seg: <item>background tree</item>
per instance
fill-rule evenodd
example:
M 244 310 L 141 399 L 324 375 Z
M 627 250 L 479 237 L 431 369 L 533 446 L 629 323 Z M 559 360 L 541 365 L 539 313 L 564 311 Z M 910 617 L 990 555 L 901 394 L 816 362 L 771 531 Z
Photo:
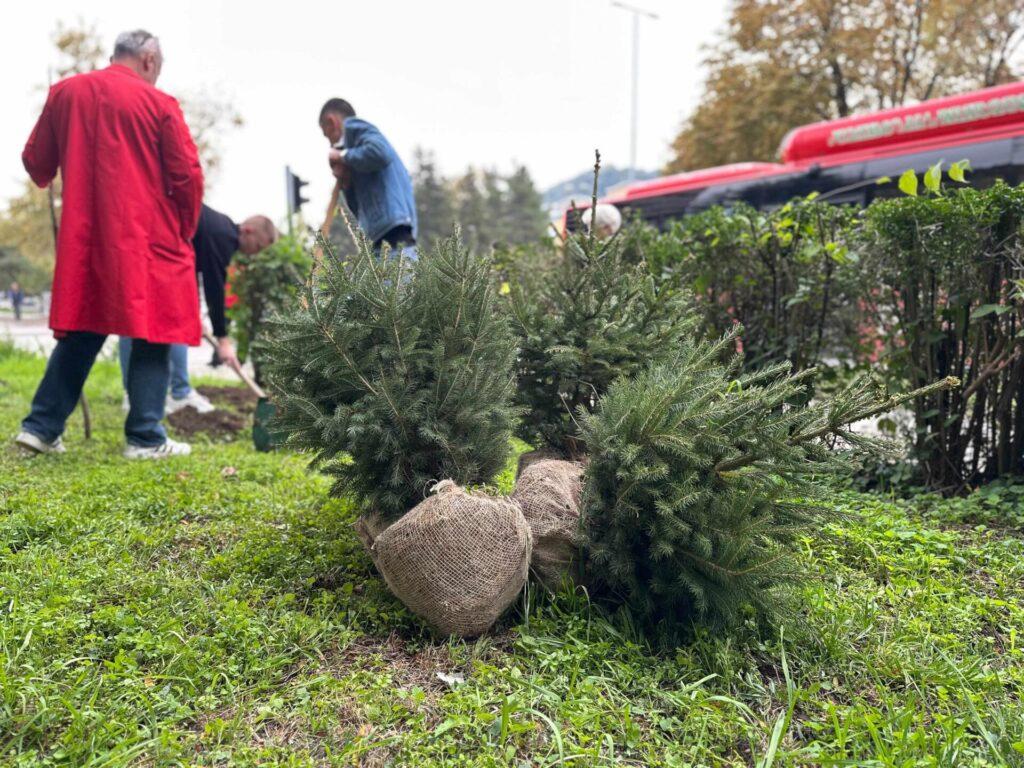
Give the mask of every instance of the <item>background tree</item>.
M 244 119 L 229 99 L 212 93 L 204 87 L 178 97 L 186 120 L 197 148 L 204 172 L 205 185 L 208 190 L 215 183 L 220 170 L 223 158 L 222 140 L 225 134 L 244 125 Z
M 49 281 L 49 275 L 14 248 L 0 247 L 0 296 L 7 289 L 13 281 L 17 281 L 25 292 L 31 294 L 36 293 L 44 289 Z
M 47 191 L 38 188 L 30 181 L 26 180 L 23 193 L 9 200 L 6 208 L 0 214 L 0 247 L 11 249 L 21 254 L 25 259 L 47 275 L 52 275 L 55 251 L 51 216 Z M 59 179 L 54 182 L 56 215 L 59 216 Z
M 548 219 L 544 211 L 542 195 L 537 189 L 529 172 L 524 165 L 516 165 L 513 172 L 506 180 L 506 223 L 508 242 L 512 244 L 524 244 L 533 242 L 541 238 L 547 229 Z
M 55 69 L 56 79 L 62 79 L 69 76 L 95 70 L 103 64 L 105 52 L 101 38 L 94 25 L 87 25 L 81 18 L 76 24 L 69 26 L 60 21 L 50 37 L 59 54 L 59 61 Z
M 514 245 L 535 243 L 545 235 L 547 220 L 542 198 L 525 166 L 516 165 L 511 174 L 506 176 L 493 169 L 468 168 L 464 174 L 454 179 L 444 179 L 437 172 L 433 156 L 418 150 L 414 180 L 420 224 L 420 241 L 428 247 L 437 240 L 450 234 L 452 221 L 459 221 L 466 247 L 475 252 L 487 251 L 496 245 Z
M 419 224 L 419 242 L 428 249 L 441 239 L 451 235 L 455 216 L 452 196 L 446 180 L 438 173 L 433 153 L 417 147 L 415 154 L 415 164 L 413 174 L 413 180 Z
M 1024 8 L 1018 0 L 801 0 L 735 0 L 723 38 L 709 50 L 705 63 L 708 73 L 704 96 L 672 144 L 675 156 L 666 169 L 676 171 L 746 160 L 771 160 L 787 130 L 803 122 L 847 116 L 859 110 L 874 110 L 1010 81 L 1016 77 L 1017 54 L 1024 39 Z
M 452 182 L 452 192 L 456 217 L 462 228 L 464 242 L 469 250 L 475 252 L 488 249 L 491 244 L 491 224 L 486 199 L 482 191 L 477 171 L 470 167 L 466 173 Z

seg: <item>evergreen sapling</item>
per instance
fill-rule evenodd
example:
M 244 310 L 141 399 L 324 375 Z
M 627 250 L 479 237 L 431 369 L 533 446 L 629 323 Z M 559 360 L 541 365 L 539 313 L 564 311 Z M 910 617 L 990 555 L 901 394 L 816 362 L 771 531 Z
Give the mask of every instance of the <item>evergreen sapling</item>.
M 904 396 L 887 397 L 870 378 L 861 378 L 828 400 L 807 404 L 807 383 L 814 369 L 791 375 L 785 363 L 743 376 L 741 354 L 730 355 L 738 330 L 715 342 L 684 341 L 670 359 L 613 384 L 594 413 L 579 409 L 582 437 L 591 450 L 584 482 L 582 516 L 588 578 L 594 591 L 613 603 L 623 605 L 640 625 L 665 633 L 696 623 L 722 627 L 752 618 L 767 622 L 783 614 L 789 593 L 805 576 L 797 550 L 798 540 L 810 530 L 821 530 L 838 515 L 836 507 L 821 498 L 822 480 L 850 465 L 858 451 L 878 444 L 847 429 L 849 424 L 895 407 L 912 398 L 958 385 L 951 378 Z
M 518 365 L 518 402 L 526 409 L 518 430 L 519 437 L 539 448 L 545 446 L 570 455 L 583 453 L 573 415 L 578 410 L 590 413 L 615 379 L 632 374 L 665 354 L 695 330 L 695 319 L 683 294 L 656 283 L 645 265 L 628 263 L 618 236 L 603 241 L 591 233 L 577 232 L 565 238 L 563 253 L 547 268 L 513 275 L 510 281 L 512 312 L 520 346 Z M 595 206 L 600 157 L 595 170 L 593 202 Z
M 348 262 L 339 262 L 327 244 L 328 256 L 317 278 L 307 285 L 301 303 L 269 320 L 267 339 L 262 345 L 267 379 L 279 411 L 275 427 L 285 433 L 291 446 L 314 453 L 313 463 L 336 478 L 333 495 L 353 494 L 365 509 L 392 521 L 422 500 L 432 484 L 447 477 L 462 485 L 489 482 L 505 464 L 515 412 L 511 403 L 515 341 L 507 318 L 498 311 L 488 260 L 470 255 L 456 234 L 413 262 L 387 252 L 376 254 L 363 235 L 356 235 L 357 253 Z

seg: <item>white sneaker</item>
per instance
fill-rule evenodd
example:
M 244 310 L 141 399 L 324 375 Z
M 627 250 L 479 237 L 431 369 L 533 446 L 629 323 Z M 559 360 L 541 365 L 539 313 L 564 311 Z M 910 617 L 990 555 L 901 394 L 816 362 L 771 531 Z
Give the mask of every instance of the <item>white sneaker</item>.
M 39 437 L 31 433 L 22 430 L 15 438 L 15 443 L 21 447 L 31 452 L 39 454 L 58 454 L 65 453 L 66 449 L 60 437 L 52 442 L 46 442 Z
M 191 445 L 176 441 L 169 438 L 162 445 L 146 447 L 141 446 L 127 445 L 123 453 L 125 459 L 161 459 L 176 456 L 188 456 L 191 452 Z
M 204 396 L 193 388 L 186 397 L 179 399 L 174 398 L 168 394 L 165 405 L 165 414 L 171 414 L 189 406 L 201 414 L 209 413 L 216 410 L 214 405 Z

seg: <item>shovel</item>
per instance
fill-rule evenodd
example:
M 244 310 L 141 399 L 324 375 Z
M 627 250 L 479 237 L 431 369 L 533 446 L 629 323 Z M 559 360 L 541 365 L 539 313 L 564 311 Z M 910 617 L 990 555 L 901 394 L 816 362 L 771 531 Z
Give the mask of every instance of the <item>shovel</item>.
M 241 368 L 232 368 L 244 384 L 257 396 L 258 400 L 254 414 L 253 435 L 254 445 L 258 451 L 263 452 L 269 451 L 281 444 L 283 436 L 270 429 L 269 423 L 276 413 L 276 409 L 262 388 Z M 204 339 L 217 350 L 217 342 L 209 332 L 203 332 Z

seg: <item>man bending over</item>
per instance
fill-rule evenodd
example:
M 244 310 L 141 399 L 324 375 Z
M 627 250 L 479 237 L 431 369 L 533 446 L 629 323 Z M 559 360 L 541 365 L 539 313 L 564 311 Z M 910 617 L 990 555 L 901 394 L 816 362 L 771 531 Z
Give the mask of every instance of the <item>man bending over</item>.
M 263 215 L 251 216 L 238 225 L 227 216 L 203 204 L 197 229 L 192 241 L 196 257 L 196 272 L 200 275 L 219 359 L 233 368 L 239 368 L 240 364 L 228 332 L 228 323 L 225 312 L 225 284 L 230 261 L 236 252 L 252 255 L 268 247 L 276 241 L 278 234 L 271 220 Z M 184 345 L 170 345 L 170 389 L 166 397 L 165 411 L 169 414 L 190 406 L 200 413 L 207 413 L 214 410 L 212 403 L 190 385 L 188 369 L 188 348 Z M 123 379 L 127 393 L 127 374 L 132 345 L 132 339 L 123 336 L 120 340 L 119 354 Z

